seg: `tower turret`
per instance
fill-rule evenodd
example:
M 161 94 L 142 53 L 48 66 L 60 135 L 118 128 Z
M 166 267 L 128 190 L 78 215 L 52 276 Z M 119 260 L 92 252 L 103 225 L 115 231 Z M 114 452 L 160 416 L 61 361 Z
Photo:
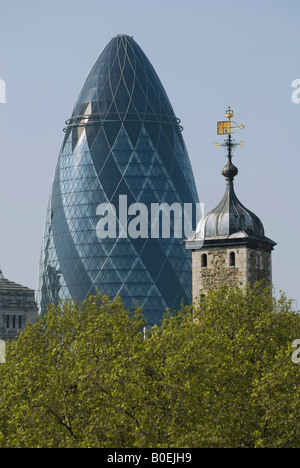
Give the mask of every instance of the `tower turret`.
M 260 219 L 239 201 L 234 191 L 234 179 L 238 174 L 238 168 L 232 163 L 233 151 L 238 146 L 242 146 L 241 142 L 237 144 L 231 135 L 238 129 L 243 129 L 243 125 L 238 126 L 235 122 L 231 122 L 234 113 L 229 107 L 226 112 L 227 121 L 218 122 L 218 135 L 228 135 L 223 144 L 216 144 L 217 147 L 221 146 L 227 149 L 227 163 L 221 171 L 226 180 L 226 189 L 223 197 L 217 206 L 202 218 L 197 228 L 196 234 L 186 240 L 186 248 L 192 250 L 193 277 L 193 299 L 197 300 L 202 294 L 206 294 L 208 290 L 220 285 L 245 288 L 248 283 L 251 287 L 256 281 L 264 280 L 271 285 L 272 276 L 271 253 L 276 243 L 265 236 L 264 227 Z

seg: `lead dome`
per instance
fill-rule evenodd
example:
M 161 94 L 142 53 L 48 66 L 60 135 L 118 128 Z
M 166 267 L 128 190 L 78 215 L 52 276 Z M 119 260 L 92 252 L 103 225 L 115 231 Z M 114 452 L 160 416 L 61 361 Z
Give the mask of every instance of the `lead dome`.
M 230 236 L 239 232 L 244 233 L 249 236 L 264 238 L 265 236 L 263 224 L 259 218 L 251 211 L 244 206 L 238 199 L 235 193 L 233 179 L 238 173 L 238 169 L 229 161 L 221 172 L 226 179 L 226 190 L 222 199 L 216 207 L 203 217 L 198 226 L 198 230 L 204 238 L 223 236 Z
M 277 244 L 266 237 L 263 224 L 256 214 L 255 214 L 243 205 L 236 196 L 234 188 L 234 179 L 238 174 L 238 169 L 232 162 L 232 153 L 234 148 L 239 145 L 232 139 L 230 133 L 228 138 L 222 146 L 227 147 L 228 153 L 227 157 L 228 159 L 227 163 L 222 170 L 222 174 L 226 180 L 226 188 L 224 196 L 215 208 L 202 217 L 198 225 L 195 233 L 185 241 L 187 249 L 192 249 L 197 244 L 199 249 L 205 243 L 209 242 L 226 240 L 232 238 L 246 238 L 256 240 L 272 247 Z M 238 128 L 244 128 L 243 125 Z

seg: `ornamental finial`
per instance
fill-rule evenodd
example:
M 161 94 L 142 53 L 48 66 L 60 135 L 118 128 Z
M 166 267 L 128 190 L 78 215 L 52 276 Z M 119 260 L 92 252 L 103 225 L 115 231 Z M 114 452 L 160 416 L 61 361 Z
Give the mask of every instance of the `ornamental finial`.
M 243 142 L 241 141 L 238 143 L 232 139 L 231 134 L 236 132 L 239 128 L 240 130 L 246 127 L 243 125 L 239 125 L 235 122 L 231 120 L 233 118 L 234 114 L 233 110 L 229 106 L 226 111 L 225 115 L 228 121 L 221 121 L 217 122 L 217 135 L 228 135 L 227 139 L 222 144 L 218 143 L 214 144 L 217 149 L 221 146 L 227 148 L 227 153 L 228 161 L 225 167 L 223 168 L 222 173 L 226 178 L 227 183 L 232 183 L 234 178 L 238 173 L 238 169 L 232 163 L 233 150 L 238 146 L 243 146 Z

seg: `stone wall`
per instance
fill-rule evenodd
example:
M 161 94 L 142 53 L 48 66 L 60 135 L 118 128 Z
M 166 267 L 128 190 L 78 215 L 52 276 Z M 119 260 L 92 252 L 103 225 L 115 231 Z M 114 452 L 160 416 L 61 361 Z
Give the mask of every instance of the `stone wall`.
M 261 250 L 256 250 L 247 248 L 247 280 L 251 286 L 257 281 L 265 280 L 266 283 L 271 284 L 272 282 L 272 264 L 271 253 Z
M 256 282 L 264 279 L 269 282 L 272 282 L 271 265 L 271 253 L 246 247 L 241 247 L 237 248 L 221 248 L 201 249 L 192 252 L 193 286 L 193 300 L 198 301 L 202 294 L 207 294 L 210 289 L 213 289 L 220 285 L 231 287 L 238 287 L 245 289 L 248 282 L 251 286 Z M 207 256 L 207 262 L 203 261 L 203 255 Z M 231 257 L 234 253 L 234 265 Z

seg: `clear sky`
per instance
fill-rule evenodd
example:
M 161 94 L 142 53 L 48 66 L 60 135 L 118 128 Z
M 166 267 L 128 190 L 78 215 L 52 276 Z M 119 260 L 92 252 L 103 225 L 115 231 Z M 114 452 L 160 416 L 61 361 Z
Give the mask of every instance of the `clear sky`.
M 235 120 L 247 126 L 235 137 L 245 142 L 245 148 L 236 150 L 234 162 L 240 170 L 234 186 L 240 201 L 260 217 L 265 227 L 266 235 L 278 243 L 273 254 L 273 279 L 276 292 L 282 290 L 300 306 L 299 271 L 300 260 L 299 173 L 300 104 L 292 103 L 292 82 L 300 77 L 300 2 L 296 0 L 146 0 L 26 0 L 1 1 L 0 10 L 0 79 L 5 80 L 7 89 L 7 103 L 0 106 L 0 263 L 7 278 L 36 290 L 41 243 L 47 204 L 59 151 L 62 141 L 64 123 L 70 116 L 77 97 L 89 71 L 102 49 L 115 34 L 123 33 L 133 36 L 153 64 L 184 127 L 184 136 L 193 168 L 200 199 L 208 212 L 218 203 L 225 191 L 225 182 L 220 172 L 226 161 L 223 149 L 215 149 L 213 143 L 221 140 L 216 134 L 216 121 L 224 119 L 228 104 L 235 112 Z

